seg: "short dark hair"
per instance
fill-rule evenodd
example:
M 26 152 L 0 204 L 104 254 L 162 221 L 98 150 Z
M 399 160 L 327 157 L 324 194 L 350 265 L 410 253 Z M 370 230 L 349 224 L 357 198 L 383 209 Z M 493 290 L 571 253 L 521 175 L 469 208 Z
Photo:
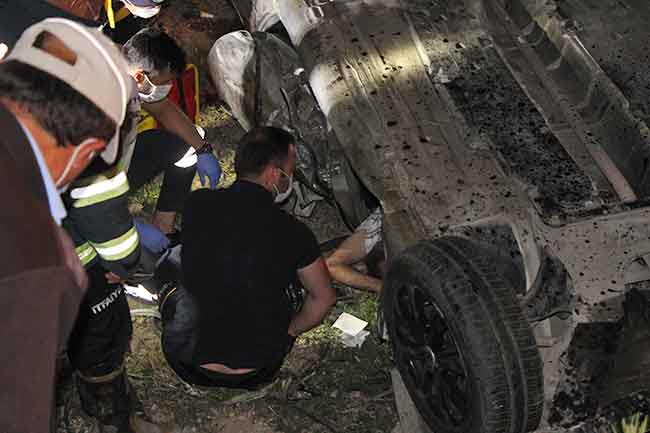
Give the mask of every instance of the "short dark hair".
M 185 53 L 175 40 L 161 30 L 148 28 L 144 28 L 129 39 L 123 47 L 122 51 L 128 62 L 130 67 L 137 67 L 148 73 L 161 74 L 167 72 L 171 72 L 177 75 L 181 74 L 184 70 L 186 66 L 186 57 Z
M 103 139 L 108 142 L 115 133 L 116 123 L 96 105 L 65 82 L 41 70 L 24 63 L 14 60 L 0 62 L 0 98 L 5 98 L 15 103 L 21 108 L 30 113 L 40 125 L 56 139 L 58 145 L 62 146 L 68 144 L 77 145 L 86 139 L 92 137 Z
M 289 155 L 290 145 L 296 143 L 292 134 L 282 129 L 274 127 L 256 127 L 245 134 L 239 142 L 236 153 L 235 160 L 235 170 L 237 177 L 242 178 L 243 177 L 260 175 L 266 167 L 272 164 L 281 165 L 285 163 Z

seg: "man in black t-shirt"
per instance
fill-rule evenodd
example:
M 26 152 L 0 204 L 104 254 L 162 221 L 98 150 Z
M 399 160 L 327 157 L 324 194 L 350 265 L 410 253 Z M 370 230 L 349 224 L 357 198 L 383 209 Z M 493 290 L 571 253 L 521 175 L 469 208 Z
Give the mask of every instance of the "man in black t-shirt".
M 182 235 L 183 286 L 163 290 L 160 295 L 163 324 L 162 346 L 167 360 L 180 377 L 193 384 L 253 389 L 272 380 L 297 336 L 321 323 L 335 302 L 335 295 L 326 266 L 313 233 L 303 224 L 276 205 L 290 195 L 295 161 L 295 149 L 292 135 L 278 128 L 262 127 L 249 131 L 239 143 L 234 164 L 238 180 L 231 188 L 219 190 L 198 190 L 191 194 L 185 208 Z M 295 313 L 291 308 L 289 290 L 298 279 L 307 292 L 301 309 Z

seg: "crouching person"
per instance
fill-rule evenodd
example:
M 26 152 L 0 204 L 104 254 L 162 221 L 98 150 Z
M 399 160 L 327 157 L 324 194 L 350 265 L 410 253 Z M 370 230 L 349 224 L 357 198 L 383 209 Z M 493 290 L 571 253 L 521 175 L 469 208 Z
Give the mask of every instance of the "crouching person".
M 221 175 L 221 169 L 211 144 L 202 137 L 195 125 L 198 113 L 198 72 L 194 66 L 186 64 L 185 53 L 173 39 L 162 31 L 145 28 L 134 35 L 123 47 L 123 52 L 127 60 L 130 74 L 137 83 L 139 98 L 142 108 L 137 137 L 127 174 L 131 190 L 136 191 L 159 174 L 165 173 L 152 224 L 166 234 L 173 231 L 176 214 L 180 212 L 190 191 L 195 172 L 198 172 L 201 182 L 215 188 Z
M 315 237 L 307 227 L 282 210 L 277 204 L 290 194 L 295 163 L 294 137 L 281 129 L 264 127 L 253 129 L 245 135 L 238 145 L 235 162 L 238 179 L 229 189 L 194 191 L 188 200 L 183 219 L 182 284 L 162 291 L 160 298 L 163 323 L 162 347 L 168 362 L 183 380 L 197 385 L 252 389 L 269 382 L 275 377 L 298 335 L 320 324 L 335 302 L 335 294 Z M 293 300 L 298 279 L 306 291 L 302 306 L 297 312 Z

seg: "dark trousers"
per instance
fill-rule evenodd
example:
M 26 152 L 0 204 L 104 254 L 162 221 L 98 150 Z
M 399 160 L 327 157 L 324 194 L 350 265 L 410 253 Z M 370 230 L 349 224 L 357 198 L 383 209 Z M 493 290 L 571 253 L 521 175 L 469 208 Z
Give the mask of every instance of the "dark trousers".
M 285 352 L 279 355 L 265 366 L 252 372 L 243 374 L 224 374 L 205 369 L 193 363 L 193 353 L 198 335 L 198 309 L 192 295 L 179 284 L 164 300 L 161 310 L 163 326 L 162 341 L 163 352 L 169 364 L 181 379 L 191 384 L 203 386 L 251 389 L 256 389 L 272 381 L 282 366 L 285 357 L 294 345 L 292 340 Z
M 130 348 L 132 325 L 129 308 L 125 294 L 121 285 L 111 284 L 105 278 L 105 269 L 98 263 L 87 269 L 90 282 L 87 294 L 80 308 L 76 323 L 68 343 L 68 357 L 72 366 L 77 372 L 77 384 L 81 405 L 85 413 L 97 419 L 102 426 L 111 426 L 111 431 L 122 433 L 132 432 L 130 425 L 130 418 L 133 413 L 142 411 L 141 405 L 129 383 L 125 368 L 125 357 Z
M 129 308 L 125 294 L 121 286 L 108 283 L 104 275 L 105 271 L 101 265 L 97 264 L 87 270 L 90 282 L 87 294 L 80 308 L 78 317 L 68 343 L 68 355 L 73 367 L 86 376 L 101 376 L 111 373 L 120 368 L 129 349 L 132 332 L 132 326 Z
M 136 191 L 161 173 L 165 173 L 156 209 L 163 212 L 178 212 L 182 210 L 185 200 L 190 192 L 191 186 L 196 170 L 196 164 L 189 167 L 180 167 L 175 164 L 184 157 L 190 148 L 181 138 L 163 129 L 153 129 L 138 134 L 132 159 L 127 175 L 131 191 Z

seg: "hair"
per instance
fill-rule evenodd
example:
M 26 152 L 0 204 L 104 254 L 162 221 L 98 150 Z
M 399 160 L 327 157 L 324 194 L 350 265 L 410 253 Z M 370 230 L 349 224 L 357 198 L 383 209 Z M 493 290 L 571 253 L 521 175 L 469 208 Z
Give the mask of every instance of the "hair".
M 186 66 L 186 57 L 185 53 L 175 40 L 173 39 L 163 31 L 149 28 L 144 28 L 129 39 L 123 47 L 122 51 L 128 62 L 131 68 L 137 68 L 141 69 L 145 72 L 158 75 L 168 72 L 178 75 L 182 73 Z
M 93 160 L 83 172 L 81 177 L 86 178 L 102 174 L 108 171 L 123 158 L 124 153 L 128 146 L 133 144 L 133 141 L 126 142 L 127 139 L 135 139 L 132 133 L 134 128 L 137 128 L 137 123 L 139 119 L 139 112 L 127 109 L 124 120 L 120 128 L 119 135 L 119 142 L 118 151 L 115 162 L 111 164 L 106 163 L 102 158 L 98 157 L 93 159 Z
M 111 118 L 92 102 L 65 82 L 41 70 L 24 63 L 14 60 L 0 62 L 0 98 L 5 98 L 13 102 L 32 115 L 39 124 L 56 139 L 58 145 L 63 146 L 67 144 L 76 146 L 86 139 L 92 137 L 103 139 L 108 142 L 115 133 L 116 124 Z
M 268 165 L 282 165 L 286 162 L 289 155 L 290 144 L 296 143 L 291 133 L 279 128 L 273 127 L 256 127 L 251 130 L 239 141 L 235 158 L 235 171 L 238 178 L 259 176 Z

